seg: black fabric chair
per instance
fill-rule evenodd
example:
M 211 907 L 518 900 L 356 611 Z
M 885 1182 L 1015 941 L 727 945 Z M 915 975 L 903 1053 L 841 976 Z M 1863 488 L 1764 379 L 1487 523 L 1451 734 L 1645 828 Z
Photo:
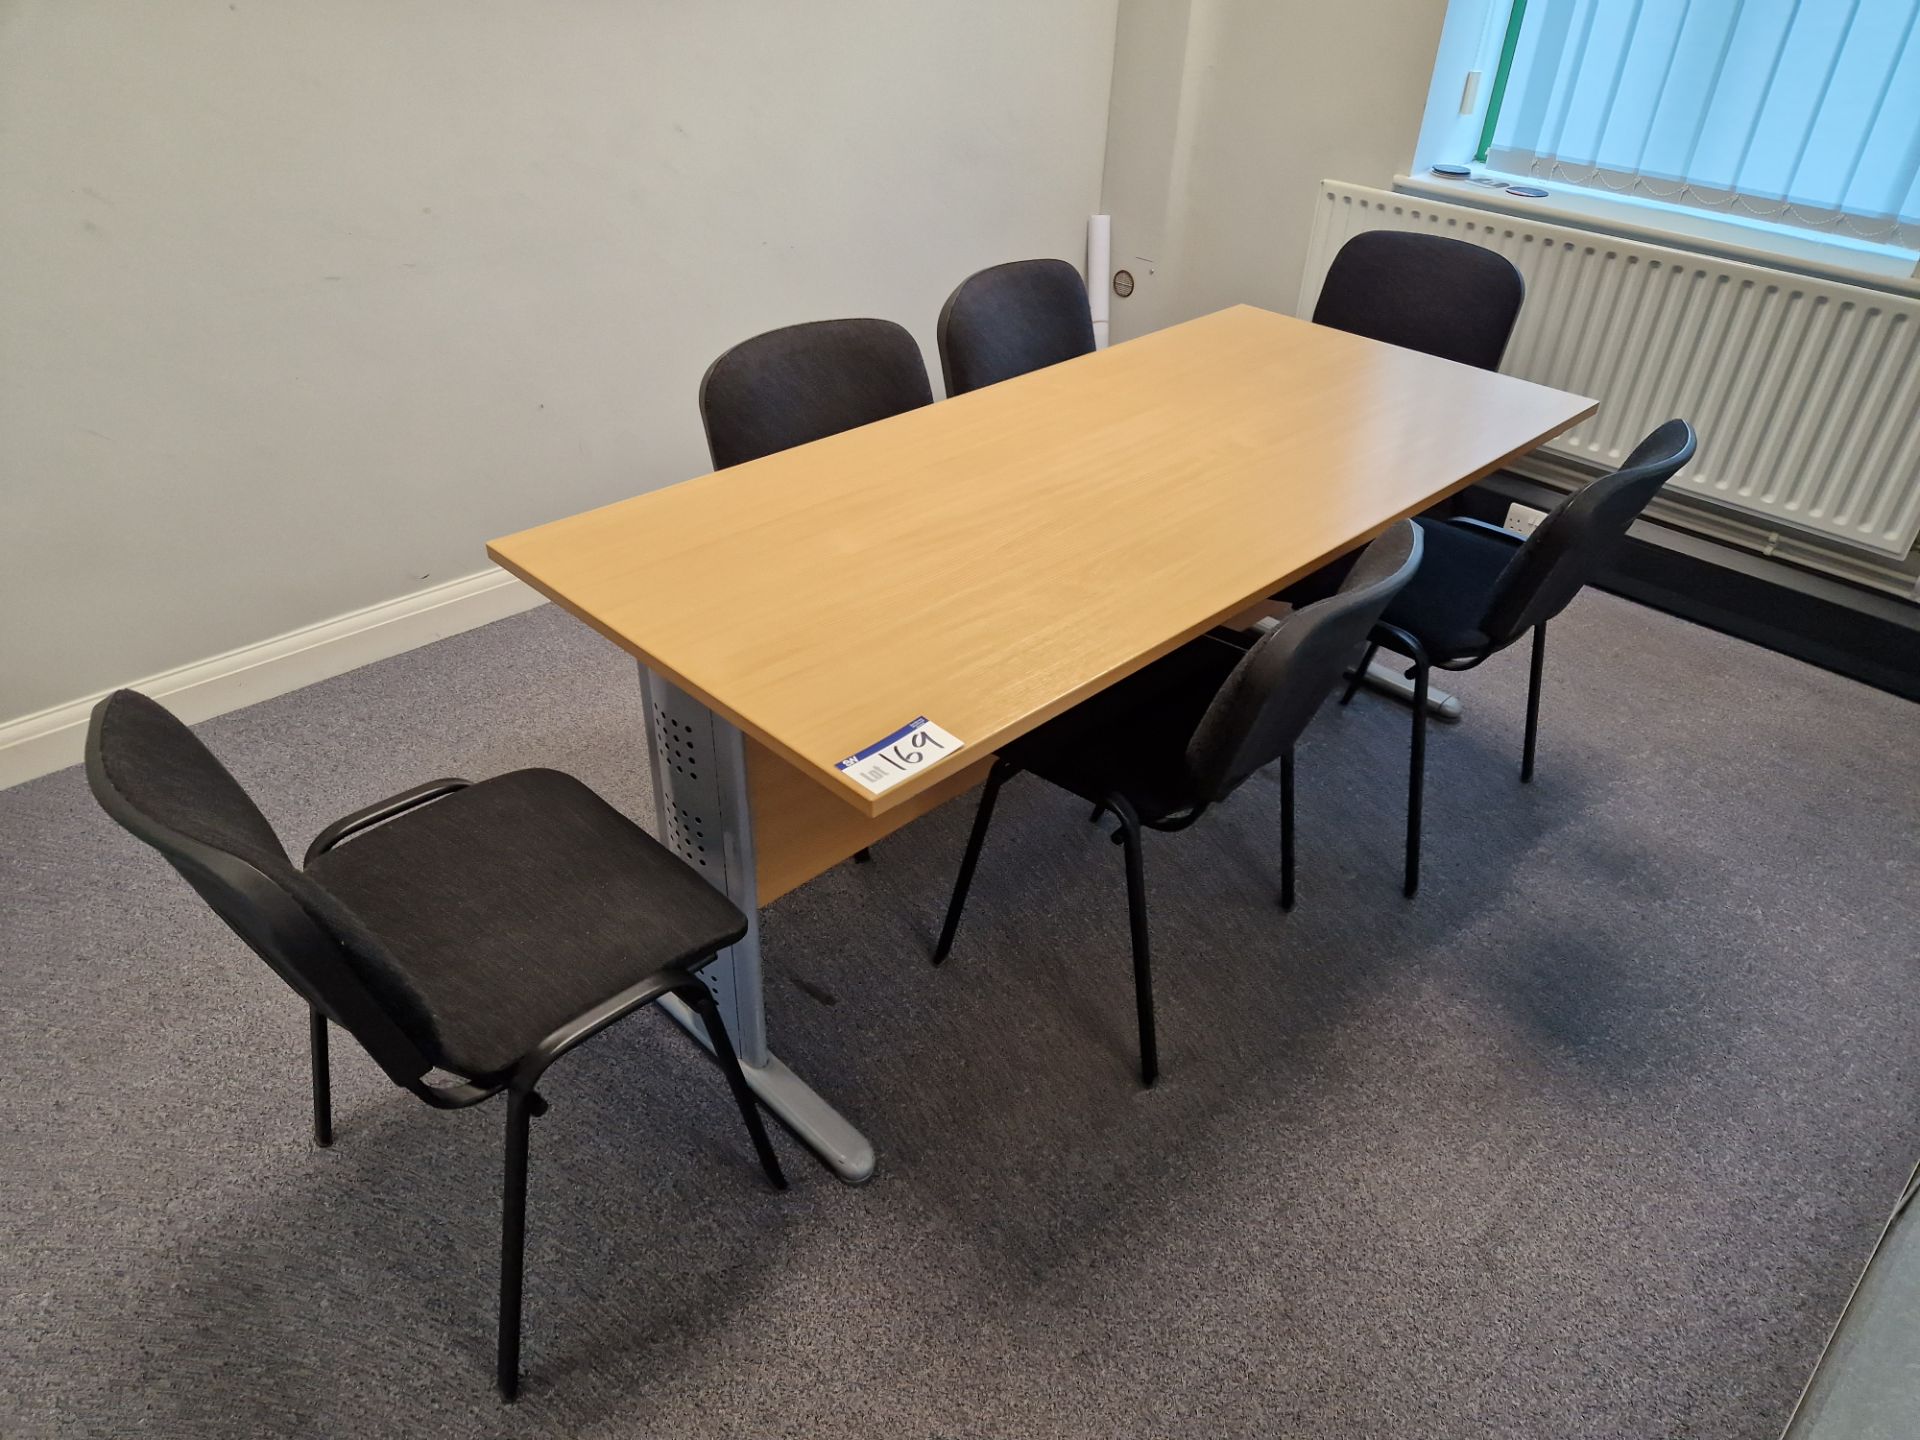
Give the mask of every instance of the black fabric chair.
M 999 264 L 968 277 L 949 296 L 939 316 L 937 340 L 947 395 L 955 396 L 1092 352 L 1095 346 L 1087 292 L 1078 270 L 1059 259 L 1036 259 Z
M 1498 368 L 1524 300 L 1524 281 L 1513 264 L 1497 252 L 1443 235 L 1374 230 L 1357 235 L 1343 245 L 1329 269 L 1312 317 L 1314 323 L 1488 370 Z
M 1611 559 L 1634 520 L 1663 485 L 1693 457 L 1697 441 L 1691 425 L 1678 419 L 1664 423 L 1636 447 L 1620 470 L 1592 482 L 1557 505 L 1526 538 L 1474 519 L 1417 520 L 1426 537 L 1426 559 L 1417 578 L 1388 605 L 1341 699 L 1350 702 L 1377 650 L 1383 648 L 1411 659 L 1414 685 L 1404 894 L 1415 896 L 1419 877 L 1427 699 L 1431 668 L 1470 670 L 1532 630 L 1532 654 L 1520 780 L 1533 778 L 1545 645 L 1545 627 Z
M 1422 537 L 1410 522 L 1401 522 L 1366 548 L 1337 594 L 1295 612 L 1248 647 L 1211 633 L 1129 677 L 1007 747 L 990 770 L 933 959 L 939 965 L 950 953 L 1000 788 L 1025 770 L 1094 804 L 1094 820 L 1110 810 L 1120 823 L 1113 840 L 1124 847 L 1143 1083 L 1151 1086 L 1158 1076 L 1142 842 L 1143 830 L 1184 831 L 1261 767 L 1280 762 L 1282 840 L 1280 905 L 1290 909 L 1294 900 L 1292 752 L 1295 742 L 1340 679 L 1344 661 L 1420 565 Z
M 523 770 L 480 782 L 436 780 L 348 816 L 320 832 L 297 869 L 244 789 L 184 724 L 144 694 L 121 689 L 94 708 L 85 764 L 92 791 L 110 817 L 158 851 L 309 1007 L 314 1134 L 322 1147 L 332 1142 L 327 1025 L 336 1023 L 356 1039 L 394 1082 L 438 1109 L 464 1108 L 503 1093 L 507 1096 L 497 1381 L 506 1399 L 517 1394 L 529 1126 L 548 1106 L 534 1088 L 549 1065 L 585 1040 L 665 994 L 676 994 L 700 1015 L 768 1179 L 781 1189 L 786 1183 L 710 991 L 692 971 L 746 933 L 747 918 L 678 859 L 577 780 L 550 770 Z
M 767 332 L 734 345 L 714 361 L 700 382 L 699 405 L 713 463 L 720 470 L 933 403 L 931 387 L 918 344 L 901 325 L 881 319 L 841 319 L 798 324 Z

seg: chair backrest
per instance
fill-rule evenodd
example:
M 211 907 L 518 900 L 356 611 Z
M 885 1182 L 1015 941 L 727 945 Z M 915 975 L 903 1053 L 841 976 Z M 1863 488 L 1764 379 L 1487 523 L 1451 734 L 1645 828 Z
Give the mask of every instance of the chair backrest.
M 1087 292 L 1078 270 L 1058 258 L 1008 262 L 978 272 L 961 283 L 946 301 L 938 320 L 938 346 L 947 395 L 954 396 L 1092 352 L 1095 345 Z
M 1296 610 L 1248 650 L 1217 692 L 1190 739 L 1184 759 L 1197 793 L 1209 803 L 1223 799 L 1248 776 L 1288 752 L 1362 647 L 1372 627 L 1393 597 L 1409 582 L 1421 562 L 1422 534 L 1411 521 L 1400 521 L 1366 547 L 1335 594 Z
M 93 711 L 86 747 L 86 773 L 95 797 L 113 820 L 158 851 L 230 927 L 312 1006 L 349 1031 L 397 1083 L 410 1087 L 432 1067 L 366 982 L 369 966 L 377 980 L 397 976 L 383 947 L 345 906 L 292 864 L 271 827 L 244 789 L 195 735 L 163 706 L 136 691 L 122 689 L 102 699 Z
M 714 467 L 720 470 L 930 404 L 934 398 L 919 345 L 905 329 L 892 321 L 862 318 L 802 323 L 763 333 L 731 347 L 713 362 L 700 382 L 699 405 Z
M 1693 427 L 1682 419 L 1666 421 L 1635 448 L 1621 469 L 1595 480 L 1562 501 L 1539 524 L 1500 574 L 1481 627 L 1496 649 L 1512 643 L 1533 626 L 1556 616 L 1611 558 L 1633 522 L 1665 482 L 1693 458 L 1697 442 Z
M 1524 280 L 1511 262 L 1497 252 L 1446 236 L 1415 232 L 1373 231 L 1357 235 L 1344 244 L 1329 269 L 1312 317 L 1315 323 L 1488 370 L 1497 369 L 1516 322 L 1524 296 Z

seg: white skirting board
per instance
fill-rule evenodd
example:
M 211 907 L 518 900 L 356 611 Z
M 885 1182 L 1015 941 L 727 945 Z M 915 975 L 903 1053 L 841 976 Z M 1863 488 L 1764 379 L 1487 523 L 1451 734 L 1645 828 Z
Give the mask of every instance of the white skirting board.
M 221 654 L 126 684 L 164 702 L 186 722 L 195 723 L 529 609 L 544 601 L 541 596 L 502 570 L 490 568 Z M 80 762 L 90 713 L 105 690 L 0 725 L 0 789 Z

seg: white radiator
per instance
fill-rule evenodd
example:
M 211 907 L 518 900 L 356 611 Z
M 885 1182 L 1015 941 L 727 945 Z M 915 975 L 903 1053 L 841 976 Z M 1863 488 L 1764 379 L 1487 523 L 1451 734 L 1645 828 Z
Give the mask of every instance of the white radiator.
M 1598 415 L 1544 447 L 1555 453 L 1612 468 L 1655 425 L 1675 415 L 1692 421 L 1702 439 L 1698 457 L 1672 484 L 1676 488 L 1764 519 L 1896 558 L 1907 554 L 1920 531 L 1920 300 L 1470 207 L 1324 181 L 1297 312 L 1309 316 L 1335 252 L 1353 234 L 1378 229 L 1435 231 L 1495 249 L 1510 258 L 1526 278 L 1526 299 L 1503 371 L 1600 400 Z

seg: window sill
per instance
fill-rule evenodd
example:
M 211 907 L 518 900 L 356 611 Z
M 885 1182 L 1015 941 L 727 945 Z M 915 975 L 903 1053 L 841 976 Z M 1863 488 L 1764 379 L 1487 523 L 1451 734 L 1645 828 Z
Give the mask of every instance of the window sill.
M 1920 297 L 1920 279 L 1915 273 L 1915 254 L 1892 247 L 1850 244 L 1811 235 L 1803 237 L 1768 227 L 1754 226 L 1660 206 L 1618 200 L 1554 186 L 1545 199 L 1518 196 L 1464 179 L 1397 175 L 1393 187 L 1399 192 L 1711 254 L 1771 268 L 1783 269 L 1908 296 Z

